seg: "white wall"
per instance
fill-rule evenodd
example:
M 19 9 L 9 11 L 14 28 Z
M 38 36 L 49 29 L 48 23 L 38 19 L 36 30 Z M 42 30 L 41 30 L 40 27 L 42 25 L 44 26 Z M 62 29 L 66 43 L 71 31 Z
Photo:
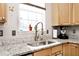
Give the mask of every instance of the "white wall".
M 19 9 L 17 8 L 18 6 L 14 4 L 7 4 L 7 8 L 6 12 L 7 18 L 6 17 L 7 22 L 3 25 L 0 25 L 0 29 L 4 30 L 3 31 L 3 35 L 4 33 L 3 37 L 0 37 L 0 38 L 4 38 L 11 37 L 11 32 L 12 30 L 16 30 L 17 28 L 16 24 L 17 26 L 17 21 L 15 21 L 19 18 L 17 18 L 17 14 L 14 14 L 17 12 L 16 8 Z M 9 11 L 9 7 L 11 6 L 14 6 L 15 7 L 14 12 Z
M 52 35 L 52 20 L 51 22 L 52 18 L 52 3 L 46 3 L 46 29 L 50 30 L 49 31 L 49 34 Z

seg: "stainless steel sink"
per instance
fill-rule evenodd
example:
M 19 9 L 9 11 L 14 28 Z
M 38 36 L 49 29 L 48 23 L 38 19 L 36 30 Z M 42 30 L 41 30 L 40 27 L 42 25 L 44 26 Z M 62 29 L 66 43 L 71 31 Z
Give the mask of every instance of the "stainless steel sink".
M 54 41 L 37 41 L 28 43 L 26 44 L 33 47 L 39 46 L 52 44 L 57 42 Z

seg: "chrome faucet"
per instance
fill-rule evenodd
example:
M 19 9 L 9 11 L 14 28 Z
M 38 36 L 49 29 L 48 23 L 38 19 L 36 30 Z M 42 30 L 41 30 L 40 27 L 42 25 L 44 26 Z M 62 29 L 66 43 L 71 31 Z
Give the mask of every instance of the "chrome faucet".
M 35 26 L 35 40 L 36 42 L 39 37 L 37 34 L 38 34 L 37 28 L 38 24 L 41 24 L 42 26 L 41 31 L 41 35 L 43 35 L 43 23 L 42 22 L 38 22 Z

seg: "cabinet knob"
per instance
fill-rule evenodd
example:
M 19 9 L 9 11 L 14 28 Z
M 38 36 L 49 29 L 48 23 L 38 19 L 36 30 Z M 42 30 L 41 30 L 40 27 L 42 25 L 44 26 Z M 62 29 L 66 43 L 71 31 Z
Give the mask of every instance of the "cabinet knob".
M 5 17 L 2 17 L 2 19 L 5 19 Z
M 2 17 L 0 17 L 0 20 L 2 20 Z
M 4 17 L 0 17 L 0 20 L 4 20 L 6 18 Z
M 76 48 L 78 48 L 78 45 L 72 45 Z

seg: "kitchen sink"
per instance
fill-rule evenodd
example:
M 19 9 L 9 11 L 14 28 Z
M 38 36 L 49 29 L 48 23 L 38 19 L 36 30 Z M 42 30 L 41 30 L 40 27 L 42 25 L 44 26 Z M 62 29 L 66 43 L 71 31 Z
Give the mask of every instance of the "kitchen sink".
M 55 41 L 37 41 L 33 42 L 27 43 L 27 45 L 34 47 L 46 45 L 52 44 L 57 42 Z

